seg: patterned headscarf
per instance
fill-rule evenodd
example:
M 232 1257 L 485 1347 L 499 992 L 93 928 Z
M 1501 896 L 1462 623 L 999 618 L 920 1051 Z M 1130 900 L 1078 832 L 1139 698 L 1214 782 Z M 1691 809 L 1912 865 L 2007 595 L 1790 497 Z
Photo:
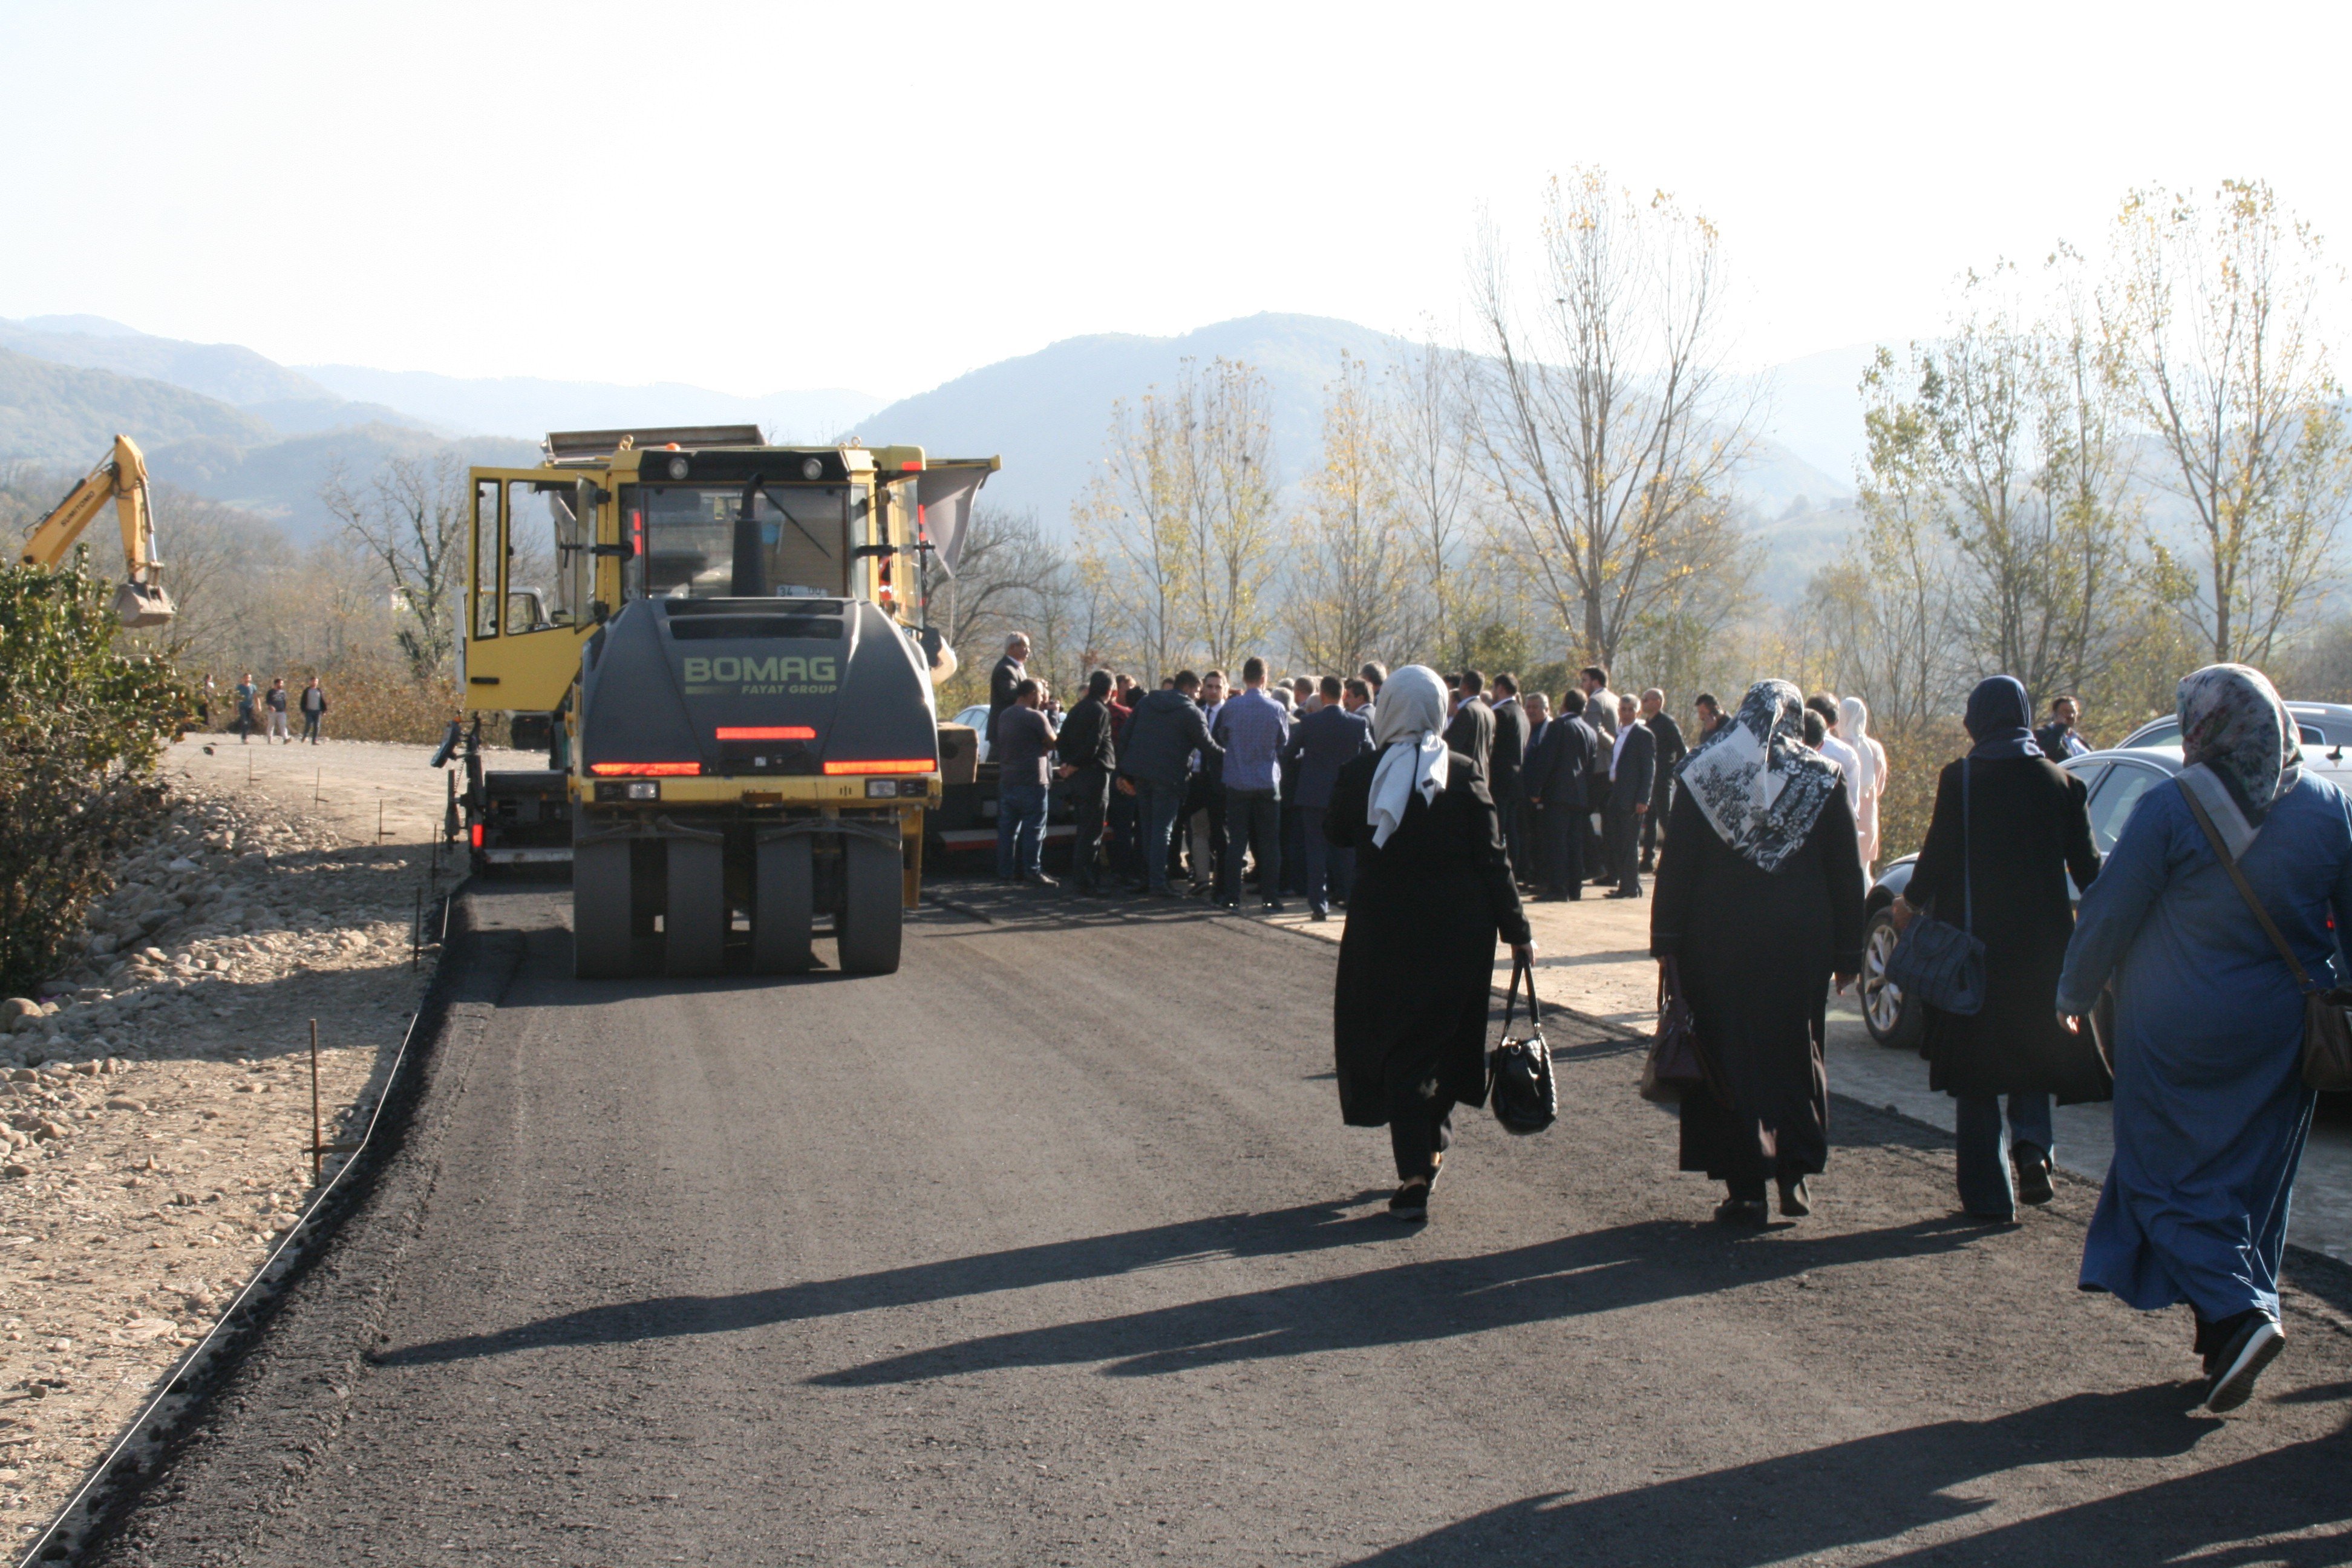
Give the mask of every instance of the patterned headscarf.
M 2213 817 L 2234 858 L 2242 856 L 2274 805 L 2299 783 L 2302 759 L 2295 723 L 2270 682 L 2259 670 L 2240 664 L 2219 664 L 2202 668 L 2182 679 L 2177 691 L 2185 769 L 2183 776 Z
M 1770 679 L 1751 686 L 1737 712 L 1686 756 L 1676 775 L 1724 843 L 1763 871 L 1771 872 L 1801 847 L 1830 796 L 1842 786 L 1839 767 L 1802 743 L 1803 700 L 1796 686 Z

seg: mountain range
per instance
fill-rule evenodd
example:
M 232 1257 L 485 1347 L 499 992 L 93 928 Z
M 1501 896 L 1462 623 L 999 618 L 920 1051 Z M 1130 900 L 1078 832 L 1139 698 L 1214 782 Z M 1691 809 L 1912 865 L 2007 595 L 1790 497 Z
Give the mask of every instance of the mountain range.
M 299 539 L 332 527 L 317 494 L 331 464 L 363 475 L 391 454 L 454 445 L 474 464 L 531 464 L 545 430 L 697 423 L 756 423 L 778 441 L 827 441 L 856 433 L 870 444 L 915 442 L 940 455 L 1003 457 L 984 499 L 1000 507 L 1032 510 L 1058 531 L 1101 460 L 1113 404 L 1174 383 L 1186 360 L 1244 359 L 1266 378 L 1278 480 L 1297 480 L 1318 447 L 1325 389 L 1340 376 L 1344 355 L 1379 368 L 1411 347 L 1404 340 L 1341 320 L 1268 312 L 1168 338 L 1103 333 L 1066 339 L 892 403 L 854 390 L 823 389 L 747 397 L 677 384 L 637 386 L 521 378 L 475 379 L 337 365 L 284 366 L 246 347 L 163 339 L 95 316 L 54 316 L 0 322 L 0 458 L 84 468 L 120 429 L 140 438 L 157 479 L 277 518 Z M 1814 355 L 1769 372 L 1767 431 L 1739 483 L 1772 552 L 1763 592 L 1784 598 L 1842 542 L 1851 522 L 1849 473 L 1861 426 L 1853 387 L 1868 349 Z

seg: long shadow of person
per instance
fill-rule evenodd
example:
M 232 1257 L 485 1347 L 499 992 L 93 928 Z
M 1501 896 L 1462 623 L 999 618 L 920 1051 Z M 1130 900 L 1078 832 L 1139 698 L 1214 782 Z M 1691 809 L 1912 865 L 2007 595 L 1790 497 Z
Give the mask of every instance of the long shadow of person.
M 1526 1498 L 1360 1560 L 1360 1568 L 1432 1568 L 1465 1563 L 1673 1564 L 1677 1568 L 1759 1568 L 1951 1524 L 1987 1509 L 1993 1479 L 2032 1467 L 2174 1459 L 2221 1424 L 2183 1415 L 2191 1394 L 2174 1385 L 2117 1393 L 2078 1394 L 1989 1420 L 1939 1422 L 1589 1499 L 1557 1495 Z M 2352 1438 L 2341 1433 L 1979 1531 L 1943 1531 L 1953 1538 L 1872 1561 L 1909 1565 L 1996 1563 L 2006 1568 L 2079 1568 L 2087 1563 L 2284 1563 L 2307 1568 L 2352 1561 L 2352 1548 L 2340 1533 L 2313 1542 L 2254 1544 L 2254 1538 L 2342 1525 L 2352 1517 L 2352 1497 L 2342 1485 Z

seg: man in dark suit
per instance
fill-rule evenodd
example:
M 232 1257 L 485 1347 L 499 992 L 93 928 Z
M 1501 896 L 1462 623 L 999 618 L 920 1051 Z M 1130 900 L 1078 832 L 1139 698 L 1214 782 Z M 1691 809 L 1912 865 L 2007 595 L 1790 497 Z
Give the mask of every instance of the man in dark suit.
M 1115 730 L 1108 700 L 1114 682 L 1110 672 L 1097 668 L 1089 678 L 1087 696 L 1073 708 L 1060 729 L 1056 747 L 1059 765 L 1055 775 L 1066 782 L 1075 817 L 1075 834 L 1069 886 L 1075 893 L 1093 897 L 1100 892 L 1098 858 L 1116 765 Z
M 1545 900 L 1580 900 L 1584 877 L 1583 844 L 1589 807 L 1588 784 L 1600 742 L 1581 716 L 1585 702 L 1582 691 L 1572 689 L 1563 694 L 1559 716 L 1548 721 L 1522 772 L 1522 786 L 1535 811 Z
M 1354 851 L 1329 846 L 1323 828 L 1338 773 L 1349 761 L 1372 748 L 1369 724 L 1360 714 L 1369 699 L 1369 687 L 1360 678 L 1345 682 L 1327 675 L 1318 684 L 1324 705 L 1295 724 L 1281 756 L 1295 773 L 1303 828 L 1307 896 L 1312 921 L 1326 920 L 1331 903 L 1345 904 L 1352 881 Z
M 1483 781 L 1490 779 L 1490 757 L 1495 731 L 1494 713 L 1481 696 L 1486 682 L 1482 673 L 1474 669 L 1463 671 L 1459 678 L 1460 704 L 1442 734 L 1448 746 L 1471 759 L 1475 773 Z
M 1641 870 L 1654 870 L 1658 844 L 1662 843 L 1675 786 L 1675 770 L 1689 751 L 1682 731 L 1666 709 L 1664 695 L 1659 688 L 1647 689 L 1641 696 L 1642 721 L 1656 740 L 1655 777 L 1650 808 L 1643 820 L 1641 835 Z
M 1520 784 L 1527 747 L 1529 721 L 1519 697 L 1516 677 L 1507 672 L 1496 675 L 1490 686 L 1495 698 L 1490 710 L 1494 728 L 1489 758 L 1489 785 L 1506 840 L 1507 852 L 1516 880 L 1524 883 L 1531 879 L 1529 846 L 1527 841 L 1525 799 Z
M 1007 638 L 1004 654 L 992 669 L 989 712 L 983 737 L 993 748 L 997 720 L 1000 713 L 1013 703 L 1015 689 L 1025 675 L 1025 661 L 1031 651 L 1030 642 L 1024 634 L 1015 633 Z
M 1641 822 L 1649 811 L 1655 780 L 1656 738 L 1638 721 L 1638 702 L 1632 697 L 1620 698 L 1618 731 L 1612 745 L 1606 824 L 1612 867 L 1619 884 L 1607 897 L 1631 899 L 1643 896 L 1639 879 L 1638 842 Z

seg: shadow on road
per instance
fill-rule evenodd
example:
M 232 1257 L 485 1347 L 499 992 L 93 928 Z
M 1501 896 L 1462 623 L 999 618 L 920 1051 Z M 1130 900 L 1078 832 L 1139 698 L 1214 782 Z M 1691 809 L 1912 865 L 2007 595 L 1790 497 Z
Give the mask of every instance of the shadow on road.
M 734 1331 L 775 1323 L 903 1306 L 1127 1273 L 1198 1259 L 1289 1255 L 1405 1236 L 1393 1223 L 1350 1211 L 1384 1190 L 1349 1199 L 1261 1214 L 1214 1216 L 1167 1226 L 726 1296 L 678 1295 L 588 1308 L 499 1331 L 388 1351 L 374 1357 L 380 1366 L 432 1364 L 542 1348 L 621 1343 L 667 1337 Z
M 2195 1394 L 2179 1385 L 2080 1394 L 1989 1420 L 1940 1422 L 1590 1499 L 1540 1495 L 1487 1511 L 1359 1561 L 1359 1568 L 1432 1568 L 1465 1563 L 1675 1563 L 1680 1568 L 1742 1568 L 1805 1559 L 1964 1518 L 1990 1507 L 1990 1479 L 2031 1467 L 2179 1458 L 2222 1424 L 2185 1416 Z M 2352 1517 L 2352 1497 L 2340 1483 L 2352 1457 L 2352 1437 L 2341 1433 L 1873 1561 L 1897 1564 L 1999 1563 L 2007 1568 L 2115 1563 L 2283 1563 L 2305 1568 L 2352 1562 L 2352 1544 L 2342 1537 L 2254 1546 L 2257 1538 L 2346 1524 Z
M 979 1338 L 814 1376 L 816 1385 L 857 1386 L 913 1381 L 1003 1367 L 1102 1363 L 1111 1375 L 1149 1376 L 1212 1365 L 1442 1339 L 1698 1295 L 1823 1268 L 1954 1251 L 1986 1234 L 1979 1225 L 1952 1217 L 1824 1238 L 1727 1242 L 1719 1227 L 1678 1221 L 1641 1222 L 1477 1257 L 1425 1260 L 1115 1317 Z

